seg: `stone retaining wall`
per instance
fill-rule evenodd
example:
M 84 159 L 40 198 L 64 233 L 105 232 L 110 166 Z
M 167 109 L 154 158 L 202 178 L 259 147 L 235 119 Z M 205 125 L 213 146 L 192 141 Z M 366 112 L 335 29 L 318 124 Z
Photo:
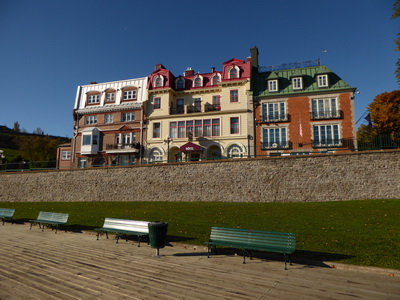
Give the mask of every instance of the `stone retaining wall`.
M 35 201 L 215 201 L 238 202 L 275 202 L 330 201 L 360 199 L 381 199 L 400 198 L 400 150 L 387 151 L 363 152 L 292 157 L 282 157 L 232 160 L 226 161 L 152 165 L 123 167 L 101 168 L 40 172 L 0 173 L 0 202 Z

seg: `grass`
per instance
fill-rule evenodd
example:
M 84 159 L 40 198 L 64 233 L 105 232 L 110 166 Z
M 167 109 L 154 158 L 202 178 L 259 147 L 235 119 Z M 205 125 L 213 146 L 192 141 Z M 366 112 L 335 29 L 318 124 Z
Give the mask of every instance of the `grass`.
M 320 203 L 237 203 L 193 202 L 70 202 L 0 203 L 0 207 L 17 209 L 14 218 L 23 221 L 36 218 L 40 210 L 67 213 L 71 214 L 68 223 L 70 229 L 91 229 L 102 226 L 105 217 L 109 217 L 151 221 L 163 221 L 169 223 L 168 234 L 170 241 L 201 245 L 208 240 L 211 226 L 215 226 L 274 231 L 293 232 L 297 233 L 297 250 L 294 256 L 298 258 L 312 259 L 320 261 L 327 260 L 351 264 L 400 269 L 400 200 L 365 200 L 361 201 L 326 202 Z

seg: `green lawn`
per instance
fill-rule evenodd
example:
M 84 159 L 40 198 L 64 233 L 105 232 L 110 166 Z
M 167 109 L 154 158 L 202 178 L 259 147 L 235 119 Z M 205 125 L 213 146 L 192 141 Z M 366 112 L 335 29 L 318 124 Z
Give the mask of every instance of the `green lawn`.
M 246 203 L 166 202 L 78 202 L 70 203 L 50 202 L 28 203 L 0 203 L 0 207 L 17 209 L 14 218 L 23 221 L 36 218 L 40 210 L 67 213 L 71 214 L 68 223 L 70 229 L 92 229 L 96 227 L 101 227 L 105 217 L 109 217 L 151 221 L 164 221 L 169 223 L 168 233 L 170 241 L 201 245 L 208 240 L 211 226 L 231 227 L 260 230 L 291 232 L 297 233 L 297 251 L 294 257 L 310 259 L 336 261 L 344 263 L 400 269 L 400 200 L 365 200 L 363 201 L 327 202 L 319 203 Z

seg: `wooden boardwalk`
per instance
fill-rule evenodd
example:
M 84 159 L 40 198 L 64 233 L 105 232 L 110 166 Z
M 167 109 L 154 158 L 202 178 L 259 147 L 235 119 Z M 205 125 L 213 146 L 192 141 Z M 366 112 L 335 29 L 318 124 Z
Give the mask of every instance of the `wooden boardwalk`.
M 254 259 L 243 266 L 241 257 L 221 255 L 213 256 L 208 260 L 203 247 L 190 247 L 186 249 L 181 246 L 167 247 L 159 251 L 163 255 L 155 258 L 155 250 L 144 243 L 139 249 L 136 243 L 121 241 L 117 245 L 113 239 L 106 240 L 104 236 L 97 242 L 95 235 L 59 231 L 56 235 L 52 230 L 41 231 L 37 226 L 30 230 L 28 225 L 6 224 L 0 227 L 1 240 L 0 255 L 1 262 L 0 275 L 0 299 L 164 299 L 396 299 L 400 299 L 400 277 L 381 274 L 373 272 L 344 270 L 295 264 L 285 271 L 283 262 Z

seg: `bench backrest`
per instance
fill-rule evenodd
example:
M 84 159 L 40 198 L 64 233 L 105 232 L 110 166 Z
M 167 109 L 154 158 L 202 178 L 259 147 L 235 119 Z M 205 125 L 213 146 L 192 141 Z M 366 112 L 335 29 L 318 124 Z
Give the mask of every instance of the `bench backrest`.
M 9 218 L 13 217 L 14 213 L 15 213 L 15 209 L 1 208 L 0 209 L 0 217 L 7 218 Z
M 69 215 L 69 214 L 60 213 L 48 212 L 40 211 L 37 219 L 40 220 L 51 221 L 63 223 L 67 223 Z
M 115 229 L 118 230 L 133 231 L 137 232 L 148 233 L 149 232 L 148 227 L 149 222 L 145 221 L 141 221 L 122 219 L 109 218 L 105 218 L 103 228 Z
M 244 247 L 254 248 L 276 250 L 280 252 L 287 253 L 293 253 L 296 248 L 296 233 L 277 232 L 253 230 L 230 228 L 212 227 L 211 229 L 210 242 L 223 242 L 241 245 Z

